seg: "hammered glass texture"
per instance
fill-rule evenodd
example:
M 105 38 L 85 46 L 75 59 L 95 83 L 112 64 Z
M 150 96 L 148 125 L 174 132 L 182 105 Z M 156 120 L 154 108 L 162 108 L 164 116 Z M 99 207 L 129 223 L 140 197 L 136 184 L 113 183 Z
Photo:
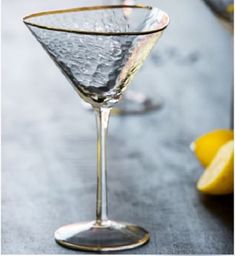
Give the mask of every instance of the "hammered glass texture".
M 154 33 L 143 35 L 124 35 L 120 36 L 116 35 L 107 36 L 101 35 L 92 35 L 58 31 L 45 29 L 28 25 L 31 31 L 70 81 L 76 90 L 83 99 L 95 107 L 110 107 L 120 99 L 136 72 L 141 66 L 155 43 L 162 33 L 161 31 Z M 158 19 L 154 19 L 154 15 L 161 13 L 159 9 L 154 10 L 144 9 L 132 9 L 127 20 L 125 12 L 131 8 L 122 8 L 122 9 L 73 12 L 35 17 L 31 18 L 30 22 L 46 26 L 63 28 L 64 29 L 69 28 L 99 32 L 122 32 L 152 29 L 161 26 L 165 16 L 161 14 Z M 138 19 L 142 21 L 137 22 L 133 23 Z M 153 21 L 155 20 L 155 26 Z
M 33 34 L 69 80 L 75 89 L 84 100 L 92 105 L 97 113 L 97 187 L 96 220 L 91 222 L 73 224 L 60 227 L 55 233 L 55 241 L 61 245 L 69 248 L 92 251 L 114 251 L 134 248 L 149 242 L 149 233 L 144 229 L 135 225 L 112 221 L 108 219 L 106 149 L 107 132 L 110 109 L 121 97 L 136 72 L 143 63 L 145 59 L 168 23 L 168 16 L 156 8 L 135 7 L 131 8 L 117 7 L 105 7 L 101 10 L 97 10 L 81 11 L 82 9 L 51 12 L 30 16 L 24 20 Z M 145 31 L 149 33 L 140 33 Z

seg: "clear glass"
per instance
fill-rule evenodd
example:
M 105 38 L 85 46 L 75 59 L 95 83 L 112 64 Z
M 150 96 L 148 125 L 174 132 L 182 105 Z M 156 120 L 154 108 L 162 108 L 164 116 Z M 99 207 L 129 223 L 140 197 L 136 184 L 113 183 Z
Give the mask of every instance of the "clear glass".
M 94 221 L 63 226 L 55 232 L 55 240 L 61 245 L 69 248 L 93 251 L 112 251 L 133 248 L 145 244 L 149 239 L 149 235 L 146 230 L 136 225 L 108 220 L 108 215 L 106 163 L 106 141 L 110 111 L 115 103 L 119 102 L 132 79 L 134 75 L 143 63 L 169 22 L 167 14 L 157 8 L 140 6 L 123 6 L 105 6 L 87 7 L 39 13 L 30 15 L 24 18 L 24 22 L 52 59 L 71 83 L 75 90 L 83 100 L 91 105 L 96 113 L 97 125 L 97 186 L 96 217 Z M 126 18 L 127 11 L 130 15 Z
M 161 109 L 163 106 L 163 101 L 161 97 L 156 95 L 153 97 L 148 96 L 143 93 L 142 92 L 130 89 L 123 96 L 122 100 L 121 100 L 112 108 L 111 113 L 113 115 L 139 115 L 147 113 L 151 111 L 155 111 Z M 90 111 L 92 111 L 92 106 L 84 101 L 81 101 L 82 106 L 86 109 Z
M 117 103 L 117 105 L 112 108 L 111 114 L 114 115 L 138 115 L 147 113 L 151 111 L 155 111 L 161 109 L 163 106 L 163 101 L 161 97 L 157 95 L 152 96 L 144 94 L 143 92 L 130 89 L 123 95 L 123 99 L 121 101 Z M 136 0 L 114 0 L 112 1 L 108 0 L 104 0 L 102 4 L 111 4 L 113 5 L 117 4 L 128 5 L 132 5 L 136 4 Z M 88 110 L 92 110 L 92 108 L 88 103 L 87 105 L 84 101 L 81 102 L 83 107 Z M 132 12 L 127 12 L 126 16 L 128 19 L 128 15 Z

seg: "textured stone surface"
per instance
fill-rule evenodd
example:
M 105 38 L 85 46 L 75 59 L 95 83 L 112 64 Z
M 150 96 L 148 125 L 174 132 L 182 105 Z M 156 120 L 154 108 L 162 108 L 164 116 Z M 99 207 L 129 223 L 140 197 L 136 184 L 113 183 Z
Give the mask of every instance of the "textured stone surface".
M 145 1 L 157 5 L 169 13 L 171 20 L 170 26 L 135 79 L 132 88 L 153 96 L 162 95 L 165 103 L 161 111 L 139 116 L 113 117 L 110 122 L 108 149 L 109 214 L 112 219 L 126 221 L 141 225 L 151 232 L 151 241 L 146 246 L 124 253 L 137 254 L 228 254 L 233 252 L 233 197 L 201 197 L 195 189 L 195 183 L 201 173 L 202 169 L 189 149 L 190 142 L 196 137 L 215 128 L 229 127 L 230 119 L 232 73 L 232 36 L 227 32 L 204 4 L 198 0 L 180 0 L 176 3 L 171 0 Z M 83 108 L 78 97 L 65 79 L 21 22 L 21 17 L 28 13 L 54 8 L 73 7 L 78 5 L 77 1 L 3 0 L 3 55 L 2 80 L 3 84 L 2 175 L 2 252 L 6 254 L 76 254 L 83 253 L 62 248 L 53 241 L 53 233 L 60 225 L 93 219 L 95 212 L 95 186 L 96 182 L 95 121 L 94 115 Z

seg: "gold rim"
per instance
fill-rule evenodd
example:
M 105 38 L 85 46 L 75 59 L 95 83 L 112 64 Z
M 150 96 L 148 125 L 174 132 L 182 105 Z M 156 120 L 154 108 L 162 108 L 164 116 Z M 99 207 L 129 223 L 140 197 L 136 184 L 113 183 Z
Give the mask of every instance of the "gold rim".
M 56 31 L 74 33 L 80 34 L 95 35 L 113 36 L 134 35 L 143 35 L 150 34 L 162 31 L 163 30 L 168 26 L 169 22 L 169 17 L 166 13 L 159 9 L 165 16 L 167 18 L 166 22 L 161 28 L 154 30 L 145 31 L 139 32 L 99 32 L 89 31 L 70 29 L 63 29 L 63 28 L 40 25 L 26 20 L 35 17 L 48 15 L 72 12 L 77 12 L 95 10 L 109 9 L 122 8 L 142 8 L 151 10 L 156 7 L 147 6 L 143 5 L 104 5 L 102 6 L 97 6 L 83 7 L 67 9 L 57 10 L 51 11 L 47 11 L 36 13 L 23 17 L 23 22 L 27 25 L 33 26 L 39 28 Z

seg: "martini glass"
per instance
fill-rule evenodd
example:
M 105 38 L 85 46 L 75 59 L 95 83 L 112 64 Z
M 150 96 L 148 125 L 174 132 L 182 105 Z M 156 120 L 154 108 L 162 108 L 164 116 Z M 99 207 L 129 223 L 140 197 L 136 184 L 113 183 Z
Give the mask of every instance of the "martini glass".
M 136 225 L 108 220 L 107 202 L 106 159 L 106 138 L 110 111 L 115 103 L 119 101 L 130 83 L 134 75 L 143 63 L 169 22 L 169 18 L 166 13 L 157 8 L 141 6 L 118 6 L 98 6 L 43 12 L 26 16 L 23 20 L 29 29 L 59 68 L 68 79 L 75 90 L 83 100 L 91 105 L 96 113 L 97 125 L 97 187 L 96 220 L 83 223 L 77 223 L 60 227 L 55 233 L 55 240 L 61 245 L 69 248 L 93 251 L 112 251 L 133 248 L 145 244 L 149 239 L 149 235 L 146 230 Z M 124 13 L 131 10 L 131 15 L 126 19 Z

